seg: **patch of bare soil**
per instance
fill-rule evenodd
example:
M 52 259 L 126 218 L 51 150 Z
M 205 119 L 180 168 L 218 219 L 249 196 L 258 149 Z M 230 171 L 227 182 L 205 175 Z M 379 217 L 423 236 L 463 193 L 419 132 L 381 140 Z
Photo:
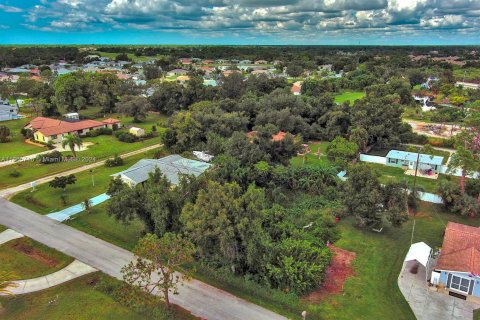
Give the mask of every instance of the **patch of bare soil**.
M 338 294 L 342 292 L 344 283 L 347 279 L 355 274 L 352 267 L 352 263 L 356 255 L 355 252 L 348 251 L 331 245 L 329 247 L 333 254 L 332 260 L 326 271 L 325 279 L 321 287 L 317 290 L 312 292 L 307 296 L 304 299 L 311 302 L 319 302 L 330 295 Z
M 59 262 L 55 259 L 49 256 L 43 252 L 33 247 L 29 244 L 21 240 L 20 241 L 16 241 L 16 242 L 12 244 L 12 248 L 18 252 L 30 257 L 31 258 L 47 266 L 51 267 L 55 267 Z

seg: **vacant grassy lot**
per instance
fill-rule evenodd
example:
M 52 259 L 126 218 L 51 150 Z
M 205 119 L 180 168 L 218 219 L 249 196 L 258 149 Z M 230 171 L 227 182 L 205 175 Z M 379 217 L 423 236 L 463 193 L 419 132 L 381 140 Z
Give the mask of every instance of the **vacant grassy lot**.
M 291 166 L 313 165 L 320 165 L 324 163 L 328 162 L 326 155 L 326 150 L 330 142 L 322 141 L 315 141 L 308 143 L 311 152 L 304 157 L 303 156 L 299 156 L 293 157 L 290 161 Z M 317 155 L 318 150 L 320 150 L 320 156 Z
M 339 104 L 341 104 L 347 101 L 348 101 L 350 105 L 354 105 L 352 104 L 357 100 L 362 98 L 365 97 L 365 93 L 364 92 L 356 91 L 353 92 L 347 91 L 345 92 L 344 92 L 335 96 L 335 102 Z
M 73 259 L 55 250 L 45 246 L 29 238 L 24 237 L 22 238 L 13 240 L 0 245 L 0 273 L 5 272 L 10 273 L 14 276 L 9 280 L 27 279 L 34 278 L 52 273 L 63 268 L 73 261 Z
M 5 309 L 0 319 L 7 320 L 111 320 L 121 319 L 122 320 L 143 320 L 148 318 L 147 316 L 136 312 L 115 301 L 111 295 L 103 292 L 96 288 L 98 282 L 118 282 L 118 281 L 103 274 L 95 273 L 76 279 L 64 284 L 42 291 L 26 295 L 11 297 L 2 297 L 0 300 Z M 170 315 L 165 310 L 156 315 L 155 319 L 163 320 L 172 319 L 195 319 L 184 312 L 172 311 Z
M 0 143 L 0 162 L 3 158 L 20 157 L 41 152 L 47 150 L 46 147 L 42 147 L 29 144 L 25 143 L 23 137 L 20 133 L 20 131 L 30 120 L 30 118 L 24 118 L 20 119 L 0 122 L 0 126 L 5 126 L 9 128 L 11 136 L 11 141 L 7 143 Z

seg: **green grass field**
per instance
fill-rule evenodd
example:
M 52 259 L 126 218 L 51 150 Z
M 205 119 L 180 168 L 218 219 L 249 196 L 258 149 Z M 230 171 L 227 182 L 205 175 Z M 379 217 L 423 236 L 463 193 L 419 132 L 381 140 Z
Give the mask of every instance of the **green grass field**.
M 354 105 L 352 104 L 357 100 L 362 98 L 365 97 L 365 94 L 366 93 L 357 91 L 353 92 L 348 91 L 344 92 L 335 96 L 335 101 L 336 103 L 341 104 L 347 101 L 348 101 L 350 105 Z
M 406 175 L 403 169 L 396 167 L 392 167 L 380 164 L 368 163 L 369 166 L 376 169 L 381 175 L 380 179 L 379 179 L 381 183 L 385 183 L 391 181 L 402 182 L 406 182 L 409 186 L 413 186 L 414 176 Z M 447 178 L 447 176 L 448 175 L 440 174 L 437 180 L 417 176 L 417 186 L 422 188 L 425 192 L 435 193 L 440 181 Z M 452 176 L 448 176 L 451 181 L 459 182 L 459 177 Z
M 63 268 L 73 261 L 73 259 L 55 250 L 41 244 L 28 238 L 24 237 L 22 238 L 13 240 L 0 245 L 0 273 L 5 272 L 10 273 L 14 276 L 8 280 L 29 279 L 34 278 L 52 273 Z
M 143 233 L 144 227 L 140 221 L 136 219 L 132 221 L 129 225 L 125 225 L 117 220 L 113 217 L 108 216 L 106 209 L 107 202 L 94 207 L 90 213 L 82 212 L 66 223 L 68 225 L 118 246 L 131 251 L 135 246 Z
M 308 145 L 311 151 L 311 152 L 304 157 L 300 156 L 296 156 L 291 159 L 289 163 L 293 166 L 312 165 L 320 165 L 324 163 L 328 163 L 326 156 L 326 150 L 330 142 L 322 141 L 315 141 L 313 142 L 309 142 Z M 320 157 L 315 154 L 320 150 Z
M 114 320 L 120 319 L 123 320 L 143 320 L 148 318 L 146 315 L 137 313 L 114 300 L 112 293 L 106 293 L 96 288 L 98 282 L 118 283 L 118 280 L 109 277 L 100 273 L 95 273 L 78 278 L 64 284 L 45 290 L 31 294 L 11 297 L 1 297 L 0 302 L 5 309 L 0 316 L 2 320 Z M 155 319 L 162 320 L 170 320 L 177 319 L 182 320 L 195 319 L 183 311 L 173 309 L 170 313 L 161 308 L 163 310 L 156 315 Z
M 41 152 L 47 150 L 47 148 L 33 145 L 25 143 L 20 131 L 30 120 L 30 118 L 24 118 L 20 119 L 0 122 L 0 126 L 5 126 L 10 129 L 11 141 L 6 143 L 0 143 L 0 162 L 4 158 L 16 157 L 20 157 Z

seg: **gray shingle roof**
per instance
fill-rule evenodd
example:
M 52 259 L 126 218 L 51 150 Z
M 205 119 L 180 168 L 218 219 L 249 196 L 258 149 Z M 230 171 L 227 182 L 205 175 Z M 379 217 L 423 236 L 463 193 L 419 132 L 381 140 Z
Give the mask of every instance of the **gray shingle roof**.
M 112 175 L 113 176 L 120 176 L 125 177 L 130 180 L 135 184 L 141 183 L 147 180 L 149 176 L 149 174 L 154 172 L 157 166 L 160 170 L 172 184 L 177 185 L 179 182 L 179 174 L 186 174 L 198 176 L 200 175 L 211 166 L 210 164 L 203 162 L 184 158 L 178 155 L 171 155 L 160 159 L 143 159 L 134 164 L 133 166 L 128 169 Z

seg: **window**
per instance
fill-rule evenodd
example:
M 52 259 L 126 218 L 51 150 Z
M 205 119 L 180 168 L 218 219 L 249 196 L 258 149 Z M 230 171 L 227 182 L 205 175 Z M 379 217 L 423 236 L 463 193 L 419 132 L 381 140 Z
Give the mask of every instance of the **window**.
M 451 281 L 450 288 L 467 293 L 469 292 L 470 283 L 470 279 L 464 278 L 458 276 L 452 275 Z
M 390 163 L 396 164 L 397 163 L 397 159 L 389 158 L 388 161 Z
M 57 135 L 52 135 L 52 139 L 57 139 Z

